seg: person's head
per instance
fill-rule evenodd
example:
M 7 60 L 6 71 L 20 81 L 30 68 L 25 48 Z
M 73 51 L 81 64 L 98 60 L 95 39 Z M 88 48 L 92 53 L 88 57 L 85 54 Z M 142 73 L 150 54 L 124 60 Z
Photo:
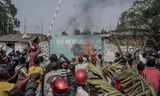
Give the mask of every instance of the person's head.
M 21 54 L 21 53 L 18 49 L 15 53 L 16 56 L 20 56 Z
M 21 64 L 25 64 L 26 62 L 26 58 L 24 57 L 20 57 L 19 62 Z
M 31 47 L 31 51 L 36 51 L 36 46 L 33 44 Z
M 69 88 L 69 86 L 68 82 L 64 79 L 60 77 L 57 77 L 53 82 L 51 85 L 53 92 L 56 96 L 66 96 L 68 92 Z
M 86 57 L 83 57 L 83 62 L 86 63 L 88 62 Z
M 147 66 L 150 67 L 154 67 L 156 63 L 156 59 L 154 57 L 150 57 L 147 62 Z
M 7 64 L 11 63 L 11 58 L 7 57 L 5 60 L 5 61 Z
M 63 61 L 65 62 L 62 62 L 62 68 L 64 69 L 68 69 L 69 66 L 67 62 Z
M 36 58 L 34 62 L 35 67 L 36 66 L 40 66 L 39 65 L 40 62 L 38 58 Z
M 147 53 L 146 52 L 141 55 L 145 58 L 147 58 Z
M 98 54 L 98 58 L 101 59 L 102 59 L 102 55 L 100 54 Z
M 57 70 L 58 69 L 57 66 L 58 68 L 57 62 L 52 62 L 51 65 L 52 70 Z
M 120 53 L 118 52 L 116 52 L 115 55 L 116 58 L 120 58 Z
M 10 76 L 9 72 L 5 69 L 0 68 L 0 81 L 6 81 Z
M 69 66 L 70 71 L 75 72 L 75 65 L 71 64 Z
M 81 65 L 83 63 L 83 59 L 84 58 L 80 57 L 79 56 L 78 61 Z
M 15 55 L 15 51 L 14 50 L 9 54 L 12 56 L 14 56 Z
M 137 66 L 138 71 L 141 72 L 144 70 L 145 66 L 146 65 L 142 63 L 144 62 L 139 62 L 139 64 Z
M 43 62 L 44 59 L 43 56 L 39 56 L 38 58 L 40 62 Z
M 86 71 L 85 71 L 82 69 L 78 70 L 75 74 L 75 80 L 77 84 L 82 86 L 86 84 L 87 80 L 87 75 Z
M 72 58 L 71 62 L 73 63 L 77 60 L 75 58 Z
M 131 58 L 132 56 L 132 54 L 128 53 L 126 55 L 127 58 Z
M 24 96 L 23 93 L 20 89 L 15 88 L 10 91 L 8 96 Z
M 54 62 L 58 60 L 58 58 L 56 54 L 51 54 L 50 59 L 49 57 L 50 62 Z

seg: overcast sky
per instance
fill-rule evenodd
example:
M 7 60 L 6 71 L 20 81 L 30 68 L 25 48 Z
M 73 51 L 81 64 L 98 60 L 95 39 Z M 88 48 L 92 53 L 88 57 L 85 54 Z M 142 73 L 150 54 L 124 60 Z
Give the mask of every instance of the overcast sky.
M 72 33 L 72 29 L 75 28 L 74 24 L 78 25 L 75 27 L 84 30 L 86 26 L 86 22 L 91 23 L 92 20 L 92 24 L 89 25 L 89 29 L 93 31 L 99 31 L 103 28 L 107 30 L 110 30 L 115 28 L 117 24 L 118 20 L 118 19 L 123 11 L 127 10 L 131 5 L 133 1 L 134 0 L 106 0 L 108 2 L 104 2 L 106 1 L 104 0 L 98 0 L 103 2 L 104 3 L 95 3 L 95 1 L 99 1 L 97 0 L 63 0 L 63 1 L 56 19 L 52 32 L 54 34 L 59 34 L 64 30 L 65 30 L 70 34 Z M 46 33 L 48 32 L 50 24 L 51 24 L 51 20 L 55 12 L 58 2 L 58 0 L 12 0 L 13 2 L 16 6 L 18 10 L 17 18 L 21 21 L 21 26 L 19 30 L 23 32 L 25 23 L 24 22 L 26 18 L 26 30 L 29 32 L 42 32 L 41 23 L 42 20 L 43 28 L 43 32 Z M 86 15 L 84 14 L 88 14 L 88 13 L 81 12 L 85 10 L 84 9 L 83 7 L 87 5 L 88 6 L 92 6 L 90 10 L 88 17 L 90 17 L 93 19 L 88 18 L 86 19 Z M 76 17 L 76 23 L 73 23 L 73 18 Z M 87 22 L 89 21 L 85 21 L 89 19 L 91 21 Z M 85 4 L 87 3 L 85 2 L 89 3 L 90 4 Z M 91 2 L 88 2 L 86 1 L 90 1 Z M 102 4 L 105 3 L 107 4 Z

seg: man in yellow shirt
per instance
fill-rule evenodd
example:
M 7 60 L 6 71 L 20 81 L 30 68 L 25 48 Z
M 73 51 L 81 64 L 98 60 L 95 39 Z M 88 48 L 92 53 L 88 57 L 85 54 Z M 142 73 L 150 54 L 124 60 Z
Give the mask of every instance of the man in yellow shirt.
M 8 93 L 13 89 L 15 84 L 13 84 L 6 82 L 0 82 L 0 95 L 3 96 L 8 96 Z
M 26 79 L 15 84 L 11 83 L 6 82 L 9 81 L 13 79 L 15 79 L 13 78 L 17 76 L 19 72 L 16 73 L 13 77 L 9 78 L 10 76 L 7 70 L 5 69 L 0 69 L 0 96 L 8 96 L 8 95 L 11 90 L 15 88 L 19 89 L 23 87 L 29 80 L 31 76 L 27 77 Z
M 31 74 L 40 74 L 40 76 L 39 80 L 35 81 L 40 85 L 38 85 L 37 94 L 39 94 L 41 93 L 42 81 L 41 83 L 44 73 L 44 72 L 43 68 L 39 66 L 40 61 L 39 61 L 38 57 L 35 61 L 33 66 L 31 67 L 29 67 L 28 74 L 29 77 Z M 38 96 L 40 95 L 36 95 Z
M 31 67 L 29 67 L 28 74 L 28 76 L 32 74 L 33 73 L 37 73 L 41 75 L 45 74 L 44 73 L 44 72 L 43 68 L 39 66 L 39 62 L 40 64 L 38 57 L 35 61 L 33 66 Z

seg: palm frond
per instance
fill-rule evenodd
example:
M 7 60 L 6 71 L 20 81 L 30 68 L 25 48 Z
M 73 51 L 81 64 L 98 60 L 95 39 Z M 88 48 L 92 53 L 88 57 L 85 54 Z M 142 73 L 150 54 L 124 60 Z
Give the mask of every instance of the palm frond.
M 127 70 L 123 72 L 118 76 L 118 80 L 122 81 L 121 82 L 122 87 L 126 90 L 128 91 L 128 96 L 140 96 L 147 95 L 156 96 L 156 93 L 155 92 L 147 82 L 141 77 L 136 69 L 130 69 L 128 70 Z
M 109 95 L 110 96 L 126 96 L 124 95 L 120 92 L 114 88 L 112 88 L 114 87 L 107 82 L 107 81 L 100 79 L 97 79 L 93 80 L 88 80 L 89 83 L 93 85 L 94 85 L 95 89 L 96 88 L 101 90 L 97 90 L 104 93 L 108 93 Z
M 111 76 L 116 76 L 116 70 L 120 69 L 124 66 L 123 65 L 115 63 L 115 64 L 110 65 L 104 68 L 102 71 L 104 75 L 108 76 L 113 75 Z
M 121 85 L 126 92 L 127 90 L 128 96 L 143 96 L 143 95 L 145 96 L 147 95 L 152 96 L 156 96 L 156 94 L 155 92 L 151 87 L 139 74 L 137 70 L 133 69 L 130 68 L 130 69 L 124 71 L 117 76 L 117 79 L 120 80 L 121 84 Z M 107 78 L 103 78 L 107 75 L 108 77 L 108 75 L 112 75 L 112 76 L 116 75 L 116 71 L 117 69 L 121 69 L 123 66 L 119 64 L 114 64 L 107 67 L 103 69 L 95 66 L 96 65 L 90 64 L 89 65 L 89 70 L 100 77 L 99 79 L 88 80 L 89 83 L 93 85 L 94 85 L 95 88 L 100 92 L 105 93 L 109 93 L 109 96 L 125 96 L 122 93 L 117 90 L 111 85 L 110 85 L 106 79 Z
M 102 72 L 102 68 L 96 67 L 96 66 L 92 64 L 88 64 L 88 67 L 89 71 L 93 72 L 95 74 L 100 77 L 100 78 L 105 79 Z

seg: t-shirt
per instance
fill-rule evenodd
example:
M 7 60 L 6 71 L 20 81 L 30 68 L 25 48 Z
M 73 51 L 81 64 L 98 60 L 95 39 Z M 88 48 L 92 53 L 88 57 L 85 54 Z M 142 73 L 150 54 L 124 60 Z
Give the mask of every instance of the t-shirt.
M 160 72 L 153 67 L 147 67 L 149 68 L 145 68 L 142 73 L 143 76 L 145 80 L 149 83 L 150 83 L 150 84 L 155 91 L 159 90 L 160 88 Z
M 83 64 L 79 64 L 75 66 L 75 72 L 76 72 L 81 69 L 85 70 L 86 72 L 87 70 L 88 63 L 81 63 Z
M 38 54 L 37 52 L 30 52 L 29 55 L 29 67 L 32 67 L 34 64 L 35 59 L 37 58 Z
M 20 73 L 18 74 L 17 82 L 25 79 L 24 78 L 27 76 L 27 70 L 26 67 L 22 64 L 21 65 L 18 65 L 16 66 L 15 71 L 18 71 L 20 69 Z M 20 68 L 21 68 L 21 69 Z
M 0 82 L 0 96 L 8 96 L 8 93 L 14 88 L 14 84 L 6 82 Z
M 57 75 L 58 75 L 60 74 L 56 71 L 53 70 L 51 71 L 45 75 L 44 84 L 44 91 L 46 95 L 47 96 L 54 96 L 53 93 L 53 91 L 50 85 L 52 81 L 53 82 L 55 80 Z
M 82 87 L 78 87 L 77 90 L 76 95 L 74 96 L 89 96 L 89 95 Z
M 38 66 L 33 66 L 31 67 L 30 67 L 28 72 L 28 76 L 34 73 L 39 73 L 37 74 L 43 75 L 44 73 L 44 72 L 43 68 L 42 68 Z M 37 89 L 37 93 L 38 95 L 41 89 L 42 83 L 40 80 L 39 80 L 35 81 L 39 84 Z
M 142 63 L 143 61 L 143 64 L 146 64 L 147 62 L 146 58 L 144 58 L 140 53 L 139 55 L 139 59 Z
M 30 75 L 34 73 L 39 73 L 41 75 L 45 74 L 44 73 L 43 68 L 37 66 L 33 66 L 29 68 L 28 75 Z

